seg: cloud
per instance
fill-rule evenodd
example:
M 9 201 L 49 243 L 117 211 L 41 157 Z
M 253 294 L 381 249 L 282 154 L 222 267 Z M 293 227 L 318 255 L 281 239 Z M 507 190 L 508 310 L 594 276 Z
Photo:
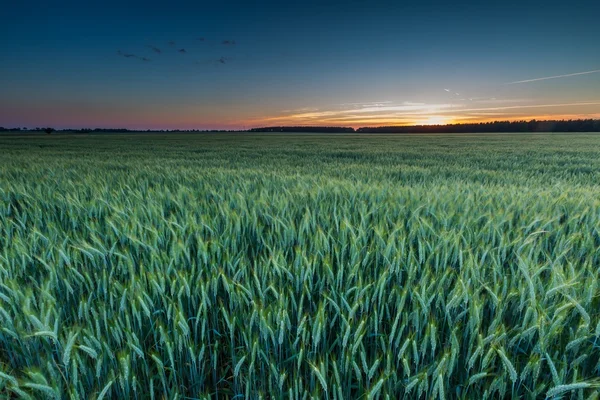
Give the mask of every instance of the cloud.
M 142 61 L 147 62 L 151 61 L 151 59 L 145 57 L 141 57 L 131 53 L 125 53 L 120 50 L 118 50 L 117 53 L 120 56 L 126 58 L 132 58 L 137 59 Z
M 393 116 L 396 118 L 400 117 L 404 114 L 412 115 L 417 114 L 429 114 L 438 113 L 443 110 L 452 108 L 452 104 L 431 104 L 407 102 L 398 105 L 390 104 L 385 104 L 367 105 L 357 108 L 337 110 L 317 110 L 309 112 L 302 112 L 262 119 L 265 121 L 286 121 L 289 123 L 293 121 L 344 120 L 364 120 L 380 118 L 383 116 Z
M 446 88 L 443 89 L 445 92 L 452 93 L 456 96 L 460 96 L 460 93 L 456 92 Z
M 125 53 L 120 50 L 118 50 L 117 53 L 119 55 L 126 58 L 137 58 L 137 56 L 133 54 L 129 53 Z
M 596 69 L 598 70 L 587 71 L 575 73 L 566 74 L 553 76 L 537 78 L 530 79 L 505 83 L 505 85 L 512 85 L 517 84 L 534 82 L 546 80 L 563 78 L 576 76 L 596 73 L 600 73 L 600 69 Z
M 365 107 L 358 110 L 353 110 L 353 112 L 359 113 L 363 113 L 394 112 L 413 112 L 418 111 L 435 112 L 447 108 L 451 108 L 453 104 L 436 104 L 414 103 L 410 103 L 406 104 L 404 103 L 400 105 L 375 106 L 369 107 Z
M 317 124 L 329 123 L 358 125 L 375 123 L 380 124 L 394 124 L 406 122 L 417 123 L 425 117 L 442 116 L 452 121 L 498 117 L 512 118 L 519 116 L 531 115 L 530 110 L 558 109 L 569 107 L 581 107 L 600 106 L 600 100 L 595 101 L 553 104 L 525 104 L 517 105 L 516 103 L 531 101 L 526 99 L 492 99 L 488 98 L 464 104 L 437 103 L 433 104 L 426 103 L 408 102 L 355 106 L 349 105 L 341 109 L 302 109 L 282 111 L 280 115 L 275 115 L 257 119 L 257 123 L 298 124 Z M 480 102 L 489 104 L 482 104 L 478 107 L 473 105 Z M 501 103 L 497 105 L 493 103 Z
M 183 48 L 181 49 L 179 49 L 178 52 L 182 54 L 186 54 L 188 52 Z
M 509 106 L 491 107 L 477 108 L 473 108 L 461 109 L 459 108 L 445 111 L 440 112 L 465 112 L 488 111 L 497 111 L 519 109 L 549 108 L 556 107 L 568 107 L 589 106 L 593 106 L 600 105 L 600 102 L 596 102 L 578 102 L 574 103 L 544 104 L 521 105 Z
M 175 41 L 170 41 L 167 43 L 171 46 L 175 46 L 176 45 Z
M 310 107 L 303 107 L 303 108 L 288 110 L 283 110 L 280 112 L 285 113 L 290 113 L 301 112 L 318 111 L 318 108 Z
M 391 101 L 367 101 L 363 102 L 343 103 L 337 104 L 340 106 L 359 106 L 363 107 L 377 105 L 389 104 L 393 102 Z
M 231 58 L 223 57 L 223 56 L 217 59 L 209 59 L 198 61 L 195 62 L 196 65 L 221 65 L 226 64 L 231 62 Z
M 200 37 L 196 39 L 199 41 L 200 41 L 204 42 L 205 40 L 205 38 L 204 37 Z
M 518 113 L 512 112 L 510 113 L 504 112 L 488 111 L 486 112 L 472 112 L 468 113 L 468 115 L 473 116 L 495 116 L 514 115 L 525 115 L 525 113 Z
M 160 54 L 162 52 L 161 49 L 158 48 L 154 46 L 150 45 L 146 46 L 148 47 L 154 52 Z
M 221 42 L 223 43 L 221 44 L 226 45 L 234 45 L 236 44 L 235 40 L 225 40 Z

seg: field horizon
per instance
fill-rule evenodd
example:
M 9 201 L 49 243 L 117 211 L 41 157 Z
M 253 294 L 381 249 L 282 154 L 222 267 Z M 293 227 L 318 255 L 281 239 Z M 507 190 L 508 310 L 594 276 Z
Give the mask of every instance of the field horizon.
M 305 125 L 255 127 L 246 129 L 223 130 L 197 129 L 141 129 L 109 128 L 55 129 L 51 127 L 43 128 L 10 128 L 0 127 L 0 134 L 21 134 L 26 133 L 67 134 L 106 133 L 116 134 L 129 132 L 134 133 L 208 133 L 212 132 L 227 133 L 301 133 L 342 134 L 357 133 L 380 134 L 424 134 L 441 133 L 456 134 L 469 133 L 473 134 L 486 133 L 581 133 L 600 132 L 600 119 L 590 118 L 586 119 L 536 120 L 496 120 L 484 122 L 473 122 L 414 125 L 366 126 L 361 127 Z

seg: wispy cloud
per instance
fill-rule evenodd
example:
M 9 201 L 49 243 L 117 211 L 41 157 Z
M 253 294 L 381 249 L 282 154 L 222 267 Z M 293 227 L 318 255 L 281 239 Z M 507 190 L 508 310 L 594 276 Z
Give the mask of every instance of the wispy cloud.
M 353 110 L 353 112 L 360 113 L 369 113 L 388 112 L 392 111 L 397 112 L 406 112 L 423 111 L 431 113 L 437 112 L 443 109 L 450 108 L 454 105 L 445 103 L 439 104 L 415 103 L 409 102 L 405 102 L 398 105 L 390 105 L 378 106 L 364 107 L 357 110 Z
M 217 59 L 208 59 L 200 61 L 196 61 L 195 64 L 198 65 L 222 65 L 231 62 L 231 59 L 227 57 L 221 57 Z M 288 112 L 292 112 L 292 110 L 287 110 Z
M 161 49 L 152 45 L 148 45 L 147 47 L 151 49 L 154 52 L 159 54 L 162 53 Z
M 196 39 L 199 41 L 200 41 L 204 42 L 205 40 L 205 38 L 204 37 L 200 37 Z
M 471 112 L 466 115 L 478 117 L 479 116 L 503 116 L 508 115 L 525 114 L 523 113 L 517 113 L 511 112 L 511 113 L 495 111 L 487 111 L 483 112 Z
M 267 118 L 263 121 L 275 122 L 276 121 L 308 121 L 334 119 L 351 119 L 364 120 L 381 117 L 381 115 L 393 115 L 399 118 L 402 114 L 429 113 L 437 113 L 442 110 L 451 108 L 452 104 L 432 104 L 408 102 L 397 104 L 379 104 L 373 105 L 369 104 L 362 106 L 348 109 L 336 110 L 316 110 L 308 112 L 303 112 Z
M 182 54 L 186 54 L 188 52 L 183 48 L 181 49 L 179 49 L 178 52 Z
M 309 108 L 281 111 L 282 114 L 256 119 L 257 124 L 322 124 L 326 123 L 339 124 L 348 124 L 352 126 L 358 126 L 366 124 L 390 124 L 419 123 L 433 116 L 442 117 L 450 121 L 473 120 L 485 120 L 496 118 L 510 119 L 515 118 L 526 118 L 532 113 L 526 110 L 538 110 L 533 113 L 546 112 L 550 114 L 563 115 L 565 111 L 581 107 L 600 106 L 600 100 L 584 102 L 539 104 L 518 104 L 525 102 L 532 101 L 527 99 L 497 99 L 483 98 L 472 102 L 456 104 L 442 103 L 430 103 L 410 102 L 370 104 L 352 103 L 344 104 L 342 109 L 339 104 L 333 108 L 317 109 Z M 550 109 L 557 109 L 557 113 L 551 112 Z
M 137 58 L 137 56 L 131 53 L 125 53 L 120 50 L 118 50 L 117 53 L 119 55 L 126 58 Z
M 221 44 L 226 45 L 234 45 L 236 44 L 235 40 L 225 40 L 221 42 L 223 43 Z
M 359 107 L 374 106 L 383 105 L 392 103 L 392 101 L 364 101 L 366 102 L 362 102 L 342 103 L 338 104 L 338 106 L 361 106 Z
M 563 78 L 590 74 L 596 73 L 600 73 L 600 69 L 589 71 L 588 71 L 566 74 L 553 76 L 536 78 L 524 80 L 505 83 L 505 85 L 512 85 L 517 84 L 534 82 L 546 80 Z
M 285 113 L 290 113 L 301 112 L 318 111 L 318 108 L 312 107 L 303 107 L 303 108 L 287 110 L 283 110 L 280 112 Z
M 176 45 L 175 41 L 170 41 L 167 43 L 171 46 L 175 46 Z
M 118 55 L 125 58 L 132 58 L 137 59 L 142 61 L 147 62 L 151 61 L 151 59 L 145 57 L 141 57 L 137 55 L 131 53 L 127 53 L 123 52 L 120 50 L 118 50 L 117 52 L 117 56 Z
M 471 108 L 458 108 L 452 109 L 452 112 L 464 112 L 487 111 L 500 111 L 504 110 L 525 109 L 545 108 L 566 107 L 570 107 L 593 106 L 600 105 L 600 101 L 596 101 L 592 102 L 583 102 L 551 104 L 541 104 L 521 105 L 507 106 L 493 107 Z
M 489 104 L 510 104 L 531 102 L 531 99 L 523 98 L 497 98 L 493 97 L 489 98 L 482 97 L 476 98 L 478 97 L 474 98 L 462 99 L 460 100 L 478 103 Z

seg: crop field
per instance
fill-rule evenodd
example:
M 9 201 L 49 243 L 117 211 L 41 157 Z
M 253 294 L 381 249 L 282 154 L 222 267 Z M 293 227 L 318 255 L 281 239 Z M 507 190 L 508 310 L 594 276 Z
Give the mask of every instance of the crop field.
M 0 136 L 0 399 L 489 399 L 600 398 L 600 134 L 389 135 L 132 134 L 100 135 Z

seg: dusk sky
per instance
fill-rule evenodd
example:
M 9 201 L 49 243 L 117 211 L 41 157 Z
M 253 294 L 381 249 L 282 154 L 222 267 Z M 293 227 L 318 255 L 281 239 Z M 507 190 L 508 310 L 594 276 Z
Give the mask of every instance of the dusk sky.
M 114 1 L 91 2 L 3 1 L 0 28 L 0 126 L 75 128 L 91 127 L 149 129 L 235 129 L 274 125 L 375 126 L 525 119 L 600 118 L 600 1 L 422 1 L 405 2 L 397 1 L 273 1 L 251 2 L 227 1 L 196 2 Z

